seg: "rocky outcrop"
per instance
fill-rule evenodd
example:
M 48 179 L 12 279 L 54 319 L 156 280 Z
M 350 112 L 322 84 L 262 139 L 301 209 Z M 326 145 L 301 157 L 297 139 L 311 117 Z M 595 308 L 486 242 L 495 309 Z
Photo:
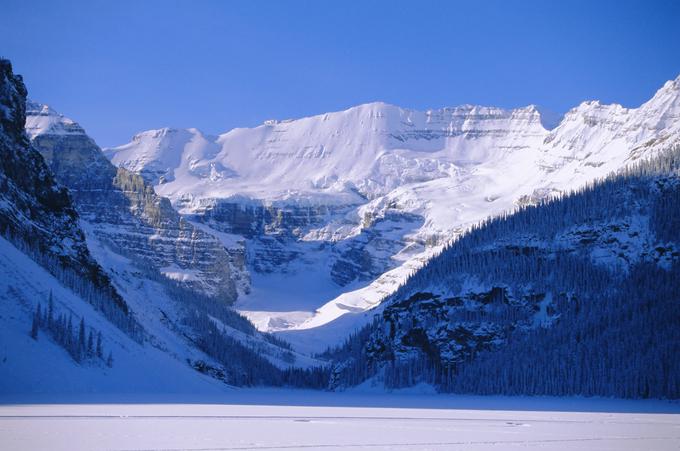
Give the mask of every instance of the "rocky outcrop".
M 396 358 L 403 360 L 419 357 L 424 354 L 445 364 L 452 364 L 472 359 L 480 352 L 501 344 L 512 331 L 518 328 L 530 328 L 540 315 L 543 324 L 554 319 L 553 300 L 548 292 L 532 290 L 529 286 L 521 290 L 513 290 L 509 286 L 481 286 L 462 291 L 454 295 L 428 292 L 417 292 L 406 299 L 390 304 L 383 312 L 382 319 L 385 325 L 385 335 L 375 335 L 366 347 L 367 354 L 377 359 L 385 358 L 381 354 L 388 346 Z
M 84 235 L 78 224 L 78 214 L 73 206 L 67 189 L 56 182 L 49 168 L 38 151 L 33 147 L 24 133 L 26 114 L 25 108 L 27 91 L 20 76 L 13 74 L 11 62 L 0 59 L 0 228 L 3 234 L 22 241 L 37 252 L 55 257 L 64 265 L 103 287 L 111 288 L 108 281 L 97 264 L 92 259 L 87 248 Z
M 345 206 L 332 206 L 322 205 L 308 206 L 271 203 L 248 199 L 204 199 L 192 208 L 190 217 L 209 224 L 217 230 L 250 238 L 265 235 L 281 237 L 302 238 L 309 229 L 322 226 L 329 218 L 338 216 L 348 212 L 349 208 Z M 181 200 L 177 205 L 181 210 L 185 205 Z
M 0 58 L 0 233 L 33 258 L 63 282 L 101 310 L 120 327 L 135 331 L 133 321 L 128 318 L 128 306 L 112 285 L 110 280 L 91 255 L 79 223 L 79 217 L 66 187 L 59 185 L 39 152 L 34 148 L 24 132 L 27 91 L 20 76 L 13 73 L 11 63 Z
M 26 89 L 20 76 L 13 74 L 11 64 L 5 60 L 0 60 L 0 196 L 2 196 L 0 220 L 5 230 L 37 245 L 43 250 L 59 255 L 63 260 L 70 260 L 75 267 L 81 262 L 87 261 L 87 250 L 82 233 L 78 226 L 78 216 L 71 204 L 67 189 L 57 184 L 42 157 L 30 144 L 24 133 Z
M 141 176 L 114 166 L 106 159 L 99 148 L 77 123 L 63 117 L 46 106 L 34 103 L 28 103 L 27 131 L 34 145 L 40 152 L 60 182 L 67 186 L 71 192 L 78 212 L 95 238 L 117 253 L 140 261 L 167 277 L 229 304 L 233 303 L 236 297 L 235 283 L 232 279 L 230 257 L 222 245 L 215 237 L 196 227 L 176 213 L 168 200 L 156 195 L 153 189 Z

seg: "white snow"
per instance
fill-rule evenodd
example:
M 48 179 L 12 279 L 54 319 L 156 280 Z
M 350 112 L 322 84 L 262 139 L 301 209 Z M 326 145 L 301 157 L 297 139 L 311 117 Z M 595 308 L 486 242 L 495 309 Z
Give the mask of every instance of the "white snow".
M 196 349 L 177 328 L 181 318 L 176 304 L 166 293 L 161 285 L 145 277 L 143 272 L 127 259 L 112 252 L 93 240 L 88 240 L 88 246 L 97 260 L 107 262 L 106 269 L 147 334 L 147 342 L 139 344 L 115 327 L 89 304 L 64 286 L 44 269 L 4 239 L 0 238 L 0 401 L 11 394 L 54 393 L 141 393 L 216 394 L 225 390 L 226 385 L 222 382 L 199 373 L 187 364 L 187 359 L 211 362 L 210 358 Z M 38 342 L 29 337 L 32 315 L 39 301 L 45 309 L 52 291 L 56 311 L 64 314 L 73 313 L 76 325 L 83 316 L 88 325 L 103 333 L 105 352 L 112 351 L 114 366 L 109 368 L 101 362 L 89 362 L 78 364 L 44 332 L 40 330 Z M 257 336 L 251 336 L 224 326 L 223 331 L 253 349 L 279 367 L 284 368 L 294 365 L 304 367 L 320 365 L 319 361 L 297 353 L 289 353 Z
M 186 269 L 181 268 L 176 265 L 171 265 L 161 268 L 160 269 L 160 273 L 169 278 L 176 281 L 185 282 L 189 281 L 200 280 L 200 271 L 196 270 Z
M 88 246 L 93 256 L 111 277 L 113 282 L 147 332 L 153 345 L 184 363 L 186 359 L 210 361 L 211 359 L 195 349 L 192 343 L 189 343 L 179 325 L 182 321 L 182 306 L 172 299 L 161 284 L 151 279 L 143 268 L 126 258 L 119 255 L 95 238 L 96 234 L 88 233 Z M 221 331 L 252 349 L 256 349 L 261 356 L 267 359 L 279 368 L 320 366 L 322 362 L 296 352 L 291 353 L 268 342 L 263 337 L 256 335 L 252 336 L 222 324 L 215 320 L 220 325 Z M 166 275 L 180 277 L 186 273 L 175 269 L 175 272 L 167 272 Z M 86 231 L 90 226 L 86 221 L 80 221 Z
M 20 404 L 27 400 L 8 399 L 12 404 L 0 405 L 0 448 L 7 449 L 68 451 L 91 450 L 280 450 L 284 449 L 447 450 L 639 450 L 643 449 L 676 450 L 680 439 L 680 410 L 677 403 L 606 400 L 539 398 L 493 398 L 415 394 L 390 394 L 316 393 L 275 390 L 235 390 L 218 396 L 122 398 L 116 397 L 111 405 L 103 396 L 94 396 L 80 404 L 60 404 L 61 398 L 35 398 L 34 404 Z
M 114 326 L 86 302 L 64 286 L 46 271 L 4 239 L 0 238 L 0 400 L 11 394 L 26 393 L 98 393 L 102 392 L 139 393 L 218 393 L 224 384 L 201 375 L 189 367 L 185 362 L 154 346 L 138 344 Z M 56 311 L 60 313 L 72 313 L 77 321 L 83 316 L 87 324 L 103 333 L 105 352 L 111 351 L 114 358 L 113 368 L 93 363 L 75 364 L 66 351 L 55 343 L 41 330 L 37 342 L 29 336 L 32 315 L 39 301 L 45 309 L 50 291 L 53 295 Z
M 115 164 L 137 171 L 154 180 L 155 189 L 183 213 L 197 213 L 217 199 L 228 199 L 237 203 L 260 202 L 266 205 L 344 205 L 354 210 L 331 217 L 322 226 L 305 230 L 302 239 L 311 243 L 343 242 L 375 226 L 365 218 L 380 218 L 391 212 L 413 214 L 422 222 L 405 225 L 388 237 L 404 242 L 403 248 L 390 256 L 379 249 L 368 249 L 372 256 L 386 262 L 388 271 L 371 282 L 340 288 L 332 282 L 294 297 L 297 268 L 276 268 L 270 281 L 253 276 L 253 294 L 242 296 L 238 307 L 263 330 L 297 332 L 327 327 L 343 315 L 370 310 L 445 243 L 487 217 L 514 210 L 520 200 L 558 195 L 604 176 L 680 140 L 680 81 L 669 81 L 646 103 L 634 109 L 588 101 L 567 112 L 555 128 L 546 130 L 540 110 L 533 105 L 512 110 L 468 105 L 420 112 L 378 102 L 298 120 L 270 121 L 253 129 L 235 129 L 213 138 L 195 129 L 182 130 L 166 129 L 141 132 L 131 143 L 104 151 Z M 306 254 L 309 280 L 328 281 L 322 274 L 330 255 L 314 251 Z M 338 339 L 334 333 L 314 332 L 313 346 L 320 349 Z M 290 277 L 288 285 L 278 281 Z M 330 341 L 321 343 L 321 335 Z
M 40 134 L 65 135 L 85 135 L 84 130 L 74 121 L 58 113 L 47 105 L 45 105 L 28 100 L 26 104 L 26 117 L 25 130 L 31 139 Z

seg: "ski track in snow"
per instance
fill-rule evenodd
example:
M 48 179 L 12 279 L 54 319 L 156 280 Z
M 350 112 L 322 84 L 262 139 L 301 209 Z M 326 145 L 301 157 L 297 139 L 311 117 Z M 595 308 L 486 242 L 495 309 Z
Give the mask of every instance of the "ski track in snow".
M 49 450 L 179 451 L 330 449 L 434 449 L 471 450 L 507 449 L 574 450 L 673 450 L 680 444 L 680 415 L 672 414 L 495 410 L 416 409 L 358 407 L 337 407 L 264 405 L 108 404 L 52 405 L 0 405 L 0 449 Z M 586 407 L 589 401 L 579 400 Z

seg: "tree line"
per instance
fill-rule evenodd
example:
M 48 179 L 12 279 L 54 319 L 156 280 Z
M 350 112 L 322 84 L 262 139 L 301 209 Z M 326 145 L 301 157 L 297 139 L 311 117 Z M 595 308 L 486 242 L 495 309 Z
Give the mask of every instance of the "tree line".
M 330 381 L 333 387 L 353 386 L 369 378 L 379 378 L 387 387 L 402 387 L 425 381 L 436 385 L 439 390 L 460 393 L 523 395 L 592 395 L 634 398 L 680 398 L 680 331 L 680 220 L 680 147 L 675 145 L 651 160 L 645 160 L 573 192 L 487 220 L 460 237 L 413 275 L 391 296 L 384 301 L 382 313 L 373 322 L 349 337 L 342 347 L 324 354 L 335 361 Z M 474 285 L 500 288 L 507 294 L 500 300 L 476 300 L 464 295 L 472 281 Z M 598 263 L 592 255 L 596 249 L 615 249 L 607 263 Z M 549 321 L 539 324 L 532 321 L 546 298 Z
M 98 360 L 103 362 L 109 367 L 113 367 L 113 356 L 111 352 L 105 356 L 102 333 L 93 328 L 86 325 L 85 318 L 81 317 L 78 326 L 75 325 L 72 313 L 66 314 L 55 311 L 53 296 L 51 291 L 45 309 L 39 302 L 33 315 L 30 335 L 34 340 L 38 340 L 40 331 L 47 333 L 55 343 L 65 349 L 74 361 L 78 363 Z

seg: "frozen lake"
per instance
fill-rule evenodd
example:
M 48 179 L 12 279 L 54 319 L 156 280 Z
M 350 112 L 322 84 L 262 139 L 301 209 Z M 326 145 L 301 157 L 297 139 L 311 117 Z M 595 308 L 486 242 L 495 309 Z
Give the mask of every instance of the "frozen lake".
M 343 449 L 362 450 L 520 450 L 680 450 L 680 409 L 678 403 L 536 398 L 532 399 L 468 397 L 421 395 L 389 395 L 321 394 L 241 390 L 220 400 L 199 400 L 195 403 L 166 403 L 160 399 L 126 404 L 103 403 L 61 404 L 57 397 L 43 404 L 0 404 L 0 449 L 5 450 L 261 450 L 338 450 Z

